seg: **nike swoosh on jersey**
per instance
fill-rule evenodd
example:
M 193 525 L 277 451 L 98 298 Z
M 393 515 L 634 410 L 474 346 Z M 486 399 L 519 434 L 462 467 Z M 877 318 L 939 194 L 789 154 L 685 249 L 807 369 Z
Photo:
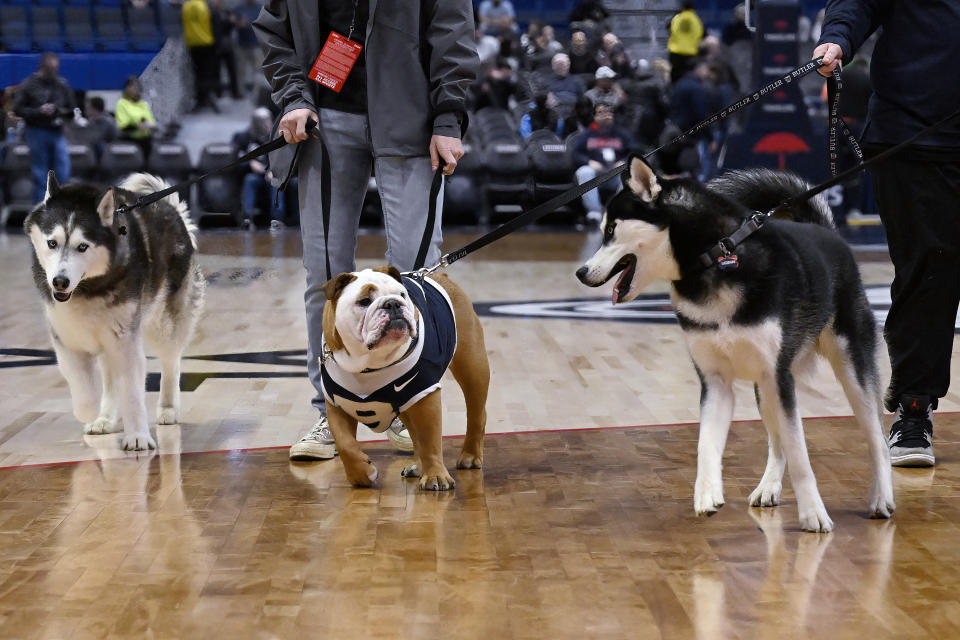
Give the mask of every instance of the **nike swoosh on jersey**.
M 409 384 L 412 380 L 416 378 L 419 372 L 417 372 L 407 380 L 401 384 L 394 384 L 394 391 L 399 392 Z

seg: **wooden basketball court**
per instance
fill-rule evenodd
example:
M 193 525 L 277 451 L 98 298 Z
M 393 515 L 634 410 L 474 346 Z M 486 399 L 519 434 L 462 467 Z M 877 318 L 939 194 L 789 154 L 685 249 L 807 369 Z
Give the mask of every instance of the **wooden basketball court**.
M 448 269 L 481 310 L 492 371 L 484 470 L 453 472 L 458 486 L 448 494 L 421 492 L 399 472 L 410 457 L 395 452 L 374 433 L 361 434 L 381 474 L 377 488 L 358 490 L 347 485 L 340 462 L 290 463 L 286 450 L 315 420 L 304 363 L 305 336 L 299 235 L 225 232 L 201 235 L 202 264 L 208 279 L 207 309 L 184 363 L 182 425 L 154 427 L 160 451 L 151 455 L 123 453 L 116 435 L 85 436 L 70 411 L 68 390 L 52 359 L 42 309 L 30 275 L 30 245 L 22 235 L 0 235 L 0 267 L 6 278 L 0 310 L 0 635 L 5 638 L 634 638 L 960 638 L 960 455 L 960 397 L 944 397 L 935 422 L 936 469 L 894 469 L 897 512 L 891 521 L 868 520 L 865 508 L 869 477 L 865 447 L 842 393 L 825 366 L 800 391 L 813 468 L 836 531 L 821 535 L 800 532 L 793 494 L 787 481 L 781 507 L 750 509 L 745 501 L 763 473 L 767 444 L 748 385 L 738 387 L 736 419 L 727 444 L 724 473 L 726 506 L 713 518 L 693 514 L 699 386 L 662 289 L 626 308 L 609 309 L 610 286 L 587 290 L 572 274 L 600 240 L 596 232 L 530 232 L 511 235 Z M 445 459 L 453 470 L 465 420 L 463 400 L 453 381 L 445 387 Z M 882 252 L 860 252 L 864 278 L 880 307 L 893 270 Z M 381 236 L 361 237 L 360 266 L 374 266 L 385 249 Z M 447 233 L 445 250 L 463 247 L 474 235 Z M 148 360 L 148 388 L 156 388 L 157 362 Z M 151 414 L 158 394 L 147 394 Z

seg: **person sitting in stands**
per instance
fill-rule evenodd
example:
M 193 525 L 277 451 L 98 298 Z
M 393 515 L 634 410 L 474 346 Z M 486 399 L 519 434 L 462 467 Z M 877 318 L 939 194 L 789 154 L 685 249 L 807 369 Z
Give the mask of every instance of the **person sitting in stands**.
M 520 127 L 520 134 L 524 140 L 533 132 L 541 129 L 547 129 L 559 135 L 563 132 L 563 121 L 552 107 L 555 100 L 551 94 L 538 94 L 531 106 L 531 110 L 522 116 Z
M 143 151 L 144 158 L 149 157 L 152 144 L 152 136 L 157 127 L 153 114 L 148 104 L 142 97 L 142 86 L 137 76 L 130 76 L 125 83 L 122 97 L 117 103 L 115 112 L 116 122 L 121 138 L 128 139 L 138 144 Z
M 286 208 L 285 195 L 269 184 L 272 176 L 266 156 L 248 162 L 247 172 L 244 177 L 241 195 L 241 213 L 243 226 L 250 229 L 254 228 L 254 217 L 259 206 L 269 197 L 270 218 L 270 232 L 279 232 L 285 228 Z M 273 118 L 268 108 L 258 107 L 254 111 L 248 128 L 235 134 L 232 141 L 238 156 L 242 155 L 270 141 Z

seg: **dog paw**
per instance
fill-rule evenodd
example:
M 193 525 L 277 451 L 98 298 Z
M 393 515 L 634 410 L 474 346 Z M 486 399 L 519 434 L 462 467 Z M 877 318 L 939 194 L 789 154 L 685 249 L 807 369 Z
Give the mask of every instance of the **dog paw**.
M 425 475 L 420 479 L 419 486 L 420 490 L 439 491 L 445 491 L 454 489 L 455 483 L 452 477 L 445 472 Z
M 462 452 L 456 464 L 457 469 L 478 469 L 482 468 L 482 455 L 478 455 L 465 452 Z
M 765 483 L 761 482 L 749 496 L 749 505 L 755 507 L 771 507 L 779 504 L 782 490 L 782 483 L 778 481 Z
M 173 425 L 179 423 L 178 410 L 174 407 L 158 407 L 157 420 L 157 425 Z
M 134 433 L 132 434 L 126 434 L 122 437 L 121 442 L 123 450 L 128 451 L 139 451 L 152 450 L 157 448 L 156 441 L 147 433 Z
M 834 524 L 828 515 L 822 504 L 805 509 L 801 509 L 799 513 L 801 529 L 805 531 L 812 532 L 826 533 L 833 530 Z
M 417 464 L 413 464 L 405 467 L 401 471 L 401 476 L 405 478 L 419 478 L 421 474 Z
M 710 516 L 717 512 L 724 504 L 722 488 L 706 481 L 703 481 L 698 478 L 695 485 L 694 505 L 697 516 Z
M 119 432 L 121 428 L 119 421 L 110 417 L 100 416 L 93 421 L 84 425 L 83 433 L 89 435 L 99 435 Z
M 872 489 L 870 495 L 868 503 L 868 510 L 870 518 L 886 519 L 891 517 L 896 507 L 891 490 L 883 491 Z

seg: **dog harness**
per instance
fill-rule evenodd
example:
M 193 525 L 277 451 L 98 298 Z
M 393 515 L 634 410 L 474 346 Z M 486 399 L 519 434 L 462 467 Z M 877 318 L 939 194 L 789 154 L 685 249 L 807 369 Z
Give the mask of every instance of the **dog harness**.
M 419 310 L 418 337 L 412 351 L 399 361 L 381 369 L 356 373 L 345 371 L 330 356 L 321 363 L 321 379 L 324 396 L 328 402 L 342 409 L 375 432 L 385 431 L 395 417 L 441 386 L 441 379 L 451 362 L 457 346 L 456 327 L 452 304 L 446 292 L 434 281 L 428 278 L 418 279 L 402 276 L 402 282 L 414 306 Z

